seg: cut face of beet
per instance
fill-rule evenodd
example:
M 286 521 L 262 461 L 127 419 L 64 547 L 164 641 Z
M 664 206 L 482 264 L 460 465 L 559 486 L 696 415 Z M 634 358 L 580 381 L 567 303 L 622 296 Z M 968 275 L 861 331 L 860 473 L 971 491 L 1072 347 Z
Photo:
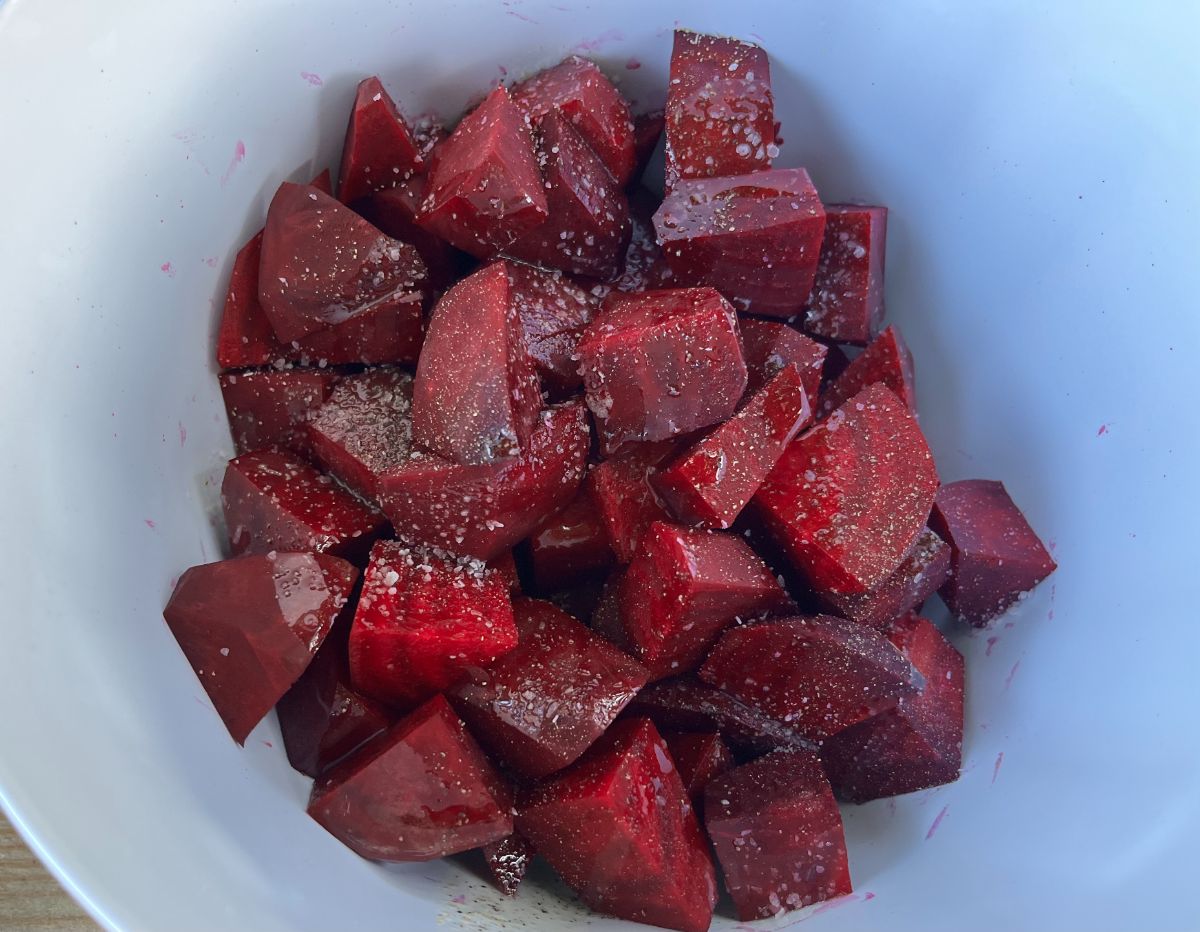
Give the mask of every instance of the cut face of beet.
M 747 393 L 757 391 L 786 366 L 793 363 L 800 367 L 804 389 L 812 405 L 819 394 L 828 350 L 826 346 L 811 339 L 784 323 L 775 321 L 765 321 L 741 316 L 739 323 L 748 375 Z
M 424 861 L 464 851 L 505 838 L 513 829 L 510 790 L 442 696 L 437 696 L 396 724 L 390 731 L 327 773 L 314 784 L 307 811 L 320 825 L 362 857 L 385 861 Z
M 864 345 L 877 333 L 884 317 L 884 272 L 887 208 L 849 205 L 826 205 L 826 224 L 817 271 L 804 319 L 804 328 L 814 335 L 831 341 Z
M 398 185 L 413 174 L 425 170 L 424 159 L 407 124 L 377 76 L 359 82 L 345 137 L 338 186 L 339 198 L 348 204 L 366 195 Z
M 712 779 L 732 768 L 734 764 L 733 756 L 717 731 L 707 732 L 670 732 L 663 736 L 694 808 L 699 812 L 702 808 L 705 788 Z
M 876 383 L 881 383 L 891 390 L 902 402 L 915 412 L 916 408 L 913 359 L 910 350 L 897 329 L 890 325 L 876 337 L 865 350 L 854 359 L 820 397 L 818 417 L 823 417 L 865 388 Z
M 323 370 L 292 369 L 237 373 L 222 373 L 219 380 L 235 448 L 239 454 L 271 446 L 285 447 L 303 452 L 308 447 L 304 431 L 305 422 L 328 398 L 337 379 L 336 373 Z
M 647 529 L 657 520 L 669 521 L 672 517 L 654 492 L 650 479 L 654 469 L 672 455 L 677 446 L 668 441 L 653 443 L 630 444 L 617 454 L 592 468 L 587 477 L 587 491 L 595 505 L 598 516 L 607 533 L 609 542 L 619 561 L 626 564 L 632 559 Z
M 417 224 L 417 219 L 425 194 L 427 180 L 424 175 L 415 175 L 397 186 L 361 198 L 353 202 L 352 208 L 388 236 L 411 245 L 421 257 L 427 268 L 430 285 L 439 292 L 455 281 L 460 261 L 465 257 L 446 242 Z
M 488 871 L 498 889 L 507 896 L 514 896 L 522 882 L 535 853 L 531 845 L 519 834 L 514 833 L 497 841 L 484 845 L 482 851 Z
M 217 357 L 219 366 L 224 369 L 248 368 L 267 365 L 284 356 L 283 348 L 278 342 L 258 299 L 258 283 L 263 235 L 261 230 L 239 250 L 235 259 L 227 291 L 218 334 Z
M 733 177 L 701 178 L 677 182 L 653 217 L 658 240 L 679 284 L 716 286 L 739 310 L 781 317 L 796 315 L 804 306 L 818 263 L 825 222 L 824 209 L 805 169 L 778 169 Z
M 241 745 L 254 727 L 307 668 L 349 596 L 359 572 L 347 562 L 324 554 L 281 553 L 274 555 L 249 555 L 191 568 L 181 576 L 163 614 L 168 625 L 233 738 Z
M 600 575 L 615 561 L 605 527 L 590 496 L 585 493 L 577 496 L 565 509 L 543 520 L 528 538 L 528 553 L 534 587 L 541 593 L 559 591 Z
M 951 572 L 940 593 L 953 614 L 972 625 L 981 627 L 1008 610 L 1025 593 L 1031 590 L 1055 570 L 1057 565 L 1000 482 L 985 480 L 965 480 L 942 486 L 937 495 L 929 526 L 952 547 Z
M 574 766 L 525 794 L 518 804 L 517 827 L 588 906 L 600 913 L 686 932 L 706 932 L 717 896 L 715 873 L 701 831 L 678 773 L 660 736 L 648 719 L 630 719 L 618 723 Z
M 800 751 L 779 751 L 733 770 L 711 781 L 705 794 L 705 822 L 740 920 L 748 921 L 773 916 L 852 892 L 842 821 L 838 807 L 815 753 Z

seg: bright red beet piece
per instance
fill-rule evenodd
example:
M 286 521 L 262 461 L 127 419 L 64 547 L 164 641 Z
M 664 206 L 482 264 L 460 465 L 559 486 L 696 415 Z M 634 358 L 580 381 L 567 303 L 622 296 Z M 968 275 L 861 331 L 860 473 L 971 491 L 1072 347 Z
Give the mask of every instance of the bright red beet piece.
M 840 593 L 864 592 L 879 585 L 896 570 L 924 527 L 939 481 L 925 438 L 910 411 L 884 386 L 875 384 L 862 391 L 789 446 L 755 497 L 760 518 L 792 561 L 816 589 Z
M 548 602 L 520 598 L 513 607 L 520 638 L 518 646 L 486 668 L 472 667 L 447 695 L 483 747 L 518 776 L 530 780 L 542 778 L 573 763 L 593 744 L 646 682 L 647 671 L 621 651 Z
M 509 280 L 509 263 L 503 260 L 488 265 L 456 284 L 438 301 L 432 315 L 413 386 L 412 411 L 412 439 L 426 449 L 464 465 L 481 465 L 517 455 L 527 448 L 543 404 L 539 384 Z
M 222 370 L 265 366 L 285 356 L 283 348 L 279 343 L 258 299 L 258 282 L 263 234 L 260 230 L 239 251 L 235 259 L 226 295 L 217 341 L 217 361 Z
M 663 133 L 664 125 L 664 111 L 657 110 L 641 114 L 633 118 L 634 135 L 635 167 L 631 179 L 636 180 L 642 177 Z
M 239 745 L 306 669 L 347 600 L 359 572 L 347 562 L 324 554 L 279 553 L 274 556 L 248 555 L 188 569 L 180 578 L 164 611 L 164 618 L 229 731 Z
M 899 332 L 894 326 L 889 326 L 875 338 L 865 350 L 854 359 L 821 396 L 817 414 L 823 417 L 865 388 L 876 383 L 883 383 L 913 412 L 916 408 L 912 354 Z
M 478 108 L 464 117 L 450 137 L 438 146 L 430 171 L 419 223 L 457 247 L 480 258 L 487 258 L 507 247 L 546 220 L 548 213 L 545 192 L 536 159 L 530 129 L 503 86 L 495 88 Z
M 346 133 L 339 175 L 338 189 L 340 199 L 348 204 L 366 195 L 395 186 L 414 174 L 424 170 L 424 160 L 410 129 L 377 76 L 359 82 Z
M 240 453 L 276 445 L 303 451 L 306 447 L 304 424 L 329 396 L 338 377 L 335 373 L 323 370 L 292 369 L 221 374 L 219 380 L 235 449 Z
M 575 395 L 582 385 L 576 353 L 577 345 L 598 304 L 590 294 L 560 271 L 550 271 L 521 263 L 508 263 L 510 299 L 516 308 L 524 331 L 528 351 L 541 377 L 542 385 L 552 397 L 562 399 Z
M 574 766 L 525 795 L 518 806 L 517 827 L 589 907 L 603 914 L 687 932 L 706 932 L 717 896 L 715 874 L 700 827 L 687 799 L 685 788 L 660 736 L 648 719 L 632 719 L 619 722 Z
M 388 733 L 325 774 L 314 785 L 307 812 L 324 828 L 362 857 L 385 861 L 425 861 L 464 851 L 507 837 L 513 830 L 510 790 L 442 696 L 436 696 L 396 724 Z
M 570 56 L 563 61 L 514 86 L 511 91 L 513 102 L 534 121 L 550 113 L 560 114 L 571 122 L 575 128 L 606 166 L 619 185 L 624 186 L 632 176 L 636 156 L 633 124 L 627 103 L 616 88 L 593 62 L 577 56 Z
M 706 528 L 729 528 L 760 486 L 787 446 L 812 417 L 801 370 L 796 364 L 791 364 L 750 397 L 738 412 L 656 472 L 652 484 L 677 517 L 685 523 Z
M 663 736 L 694 808 L 698 811 L 702 808 L 705 787 L 715 777 L 734 767 L 734 758 L 718 732 L 668 732 Z
M 761 47 L 735 39 L 676 29 L 670 68 L 670 81 L 665 114 L 667 189 L 671 189 L 680 179 L 737 175 L 768 169 L 777 151 L 769 59 Z
M 416 223 L 425 194 L 428 179 L 423 175 L 415 175 L 397 186 L 359 199 L 352 205 L 354 210 L 387 235 L 412 246 L 424 261 L 428 271 L 430 285 L 437 290 L 444 290 L 455 280 L 462 255 L 445 241 Z
M 364 561 L 373 541 L 386 530 L 386 519 L 299 458 L 282 451 L 261 450 L 241 455 L 228 463 L 221 489 L 221 500 L 232 553 L 307 552 L 325 552 L 355 562 Z
M 742 316 L 739 323 L 748 375 L 747 393 L 755 392 L 791 362 L 801 367 L 804 388 L 811 405 L 818 397 L 829 348 L 811 339 L 784 323 L 776 321 L 765 321 Z
M 810 616 L 771 621 L 729 629 L 722 635 L 699 673 L 701 678 L 780 721 L 790 723 L 813 740 L 820 740 L 895 704 L 900 697 L 915 694 L 921 686 L 919 673 L 882 634 L 864 625 L 831 616 Z
M 561 590 L 603 573 L 615 560 L 605 527 L 590 496 L 585 493 L 578 496 L 563 510 L 543 520 L 529 537 L 528 548 L 533 584 L 540 593 Z
M 633 557 L 647 529 L 657 520 L 670 521 L 671 516 L 654 491 L 650 480 L 654 469 L 672 455 L 676 448 L 669 440 L 654 443 L 630 444 L 616 455 L 593 467 L 587 477 L 587 488 L 602 524 L 606 530 L 609 542 L 620 563 L 628 563 Z
M 896 707 L 836 734 L 822 748 L 821 755 L 831 782 L 840 796 L 855 803 L 906 793 L 957 780 L 962 762 L 964 663 L 962 656 L 930 621 L 915 615 L 898 620 L 888 633 L 889 639 L 925 678 L 925 688 L 917 695 L 902 697 Z
M 943 486 L 937 494 L 929 526 L 952 547 L 951 574 L 939 591 L 953 615 L 980 628 L 1003 613 L 1056 569 L 1057 565 L 1008 494 L 1001 481 L 964 480 Z
M 498 889 L 507 896 L 514 896 L 522 882 L 535 853 L 531 845 L 519 834 L 513 833 L 498 841 L 484 845 L 482 850 L 488 870 Z
M 705 794 L 705 822 L 740 920 L 748 921 L 773 916 L 852 892 L 852 888 L 842 823 L 838 806 L 815 753 L 800 751 L 779 751 L 733 770 L 710 783 Z
M 610 294 L 600 314 L 588 327 L 578 347 L 588 404 L 596 418 L 604 449 L 610 453 L 626 442 L 662 440 L 717 423 L 732 413 L 745 389 L 747 379 L 735 314 L 729 304 L 713 288 L 665 289 L 641 294 Z
M 521 585 L 518 568 L 512 550 L 502 553 L 487 562 L 488 568 L 494 571 L 502 577 L 508 586 L 511 593 L 515 596 L 521 594 Z
M 668 194 L 653 218 L 658 239 L 679 285 L 713 285 L 740 310 L 786 318 L 800 312 L 813 285 L 825 223 L 825 211 L 806 171 L 802 168 L 768 170 L 749 175 L 679 181 Z
M 819 264 L 804 319 L 804 328 L 813 335 L 832 341 L 864 345 L 870 341 L 881 325 L 884 314 L 884 272 L 887 208 L 846 205 L 826 205 L 826 223 Z
M 392 705 L 408 708 L 451 686 L 467 667 L 491 663 L 518 645 L 507 580 L 475 559 L 457 558 L 437 549 L 417 550 L 400 541 L 378 541 L 372 549 L 350 635 L 349 654 L 352 680 L 358 691 Z

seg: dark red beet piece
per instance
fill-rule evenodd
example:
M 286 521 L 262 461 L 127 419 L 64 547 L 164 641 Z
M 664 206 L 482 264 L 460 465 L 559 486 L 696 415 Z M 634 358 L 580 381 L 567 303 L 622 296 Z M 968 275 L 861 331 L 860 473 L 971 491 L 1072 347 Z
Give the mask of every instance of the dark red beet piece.
M 664 111 L 656 110 L 634 116 L 633 123 L 635 167 L 630 181 L 636 181 L 642 177 L 663 133 L 664 125 Z
M 705 795 L 705 822 L 740 920 L 748 921 L 773 916 L 852 892 L 842 821 L 838 806 L 815 753 L 800 751 L 779 751 L 733 770 L 710 783 Z
M 883 383 L 912 411 L 916 411 L 913 358 L 909 348 L 896 328 L 890 325 L 876 337 L 864 351 L 858 355 L 821 395 L 817 416 L 823 417 L 865 388 L 876 383 Z
M 653 443 L 629 444 L 618 454 L 591 468 L 586 481 L 588 493 L 596 507 L 597 514 L 607 533 L 609 542 L 619 562 L 628 563 L 636 552 L 643 536 L 650 525 L 659 520 L 669 521 L 672 517 L 653 491 L 650 479 L 654 469 L 672 455 L 676 448 L 669 440 Z
M 898 620 L 887 634 L 890 640 L 925 678 L 925 689 L 918 695 L 902 697 L 897 706 L 833 736 L 820 750 L 828 775 L 839 796 L 856 803 L 906 793 L 957 780 L 962 762 L 964 663 L 962 656 L 930 621 L 915 615 Z
M 542 521 L 529 537 L 528 549 L 533 585 L 541 593 L 561 590 L 602 574 L 615 560 L 605 527 L 590 496 L 585 493 L 577 496 L 566 508 Z
M 588 327 L 578 347 L 588 404 L 595 416 L 604 449 L 610 453 L 626 442 L 662 440 L 717 423 L 732 413 L 744 391 L 747 379 L 735 314 L 729 304 L 712 288 L 666 289 L 638 294 L 610 294 L 600 314 Z
M 422 175 L 416 175 L 397 186 L 359 199 L 351 205 L 354 210 L 387 235 L 412 246 L 421 257 L 427 268 L 431 287 L 442 291 L 455 280 L 462 255 L 445 241 L 417 224 L 417 219 L 425 194 L 428 179 Z
M 919 673 L 882 634 L 864 625 L 827 615 L 776 620 L 729 629 L 722 635 L 699 673 L 701 678 L 780 721 L 790 724 L 812 739 L 820 740 L 895 704 L 900 697 L 915 694 L 922 684 Z
M 303 451 L 308 448 L 304 432 L 305 421 L 328 399 L 338 375 L 330 371 L 294 369 L 221 374 L 219 381 L 236 452 L 242 453 L 270 446 L 279 446 Z
M 307 811 L 324 828 L 362 857 L 385 861 L 425 861 L 464 851 L 505 838 L 513 829 L 511 791 L 442 696 L 436 696 L 396 724 L 389 732 L 325 774 L 314 784 Z
M 687 799 L 685 788 L 660 736 L 648 719 L 631 719 L 619 722 L 574 766 L 524 795 L 518 806 L 517 827 L 589 907 L 603 914 L 687 932 L 707 932 L 717 896 L 715 873 L 701 830 Z
M 656 472 L 652 484 L 677 517 L 686 524 L 721 529 L 730 527 L 758 489 L 787 446 L 812 417 L 801 370 L 796 364 L 791 364 L 750 397 L 738 412 Z
M 863 592 L 882 584 L 898 567 L 924 527 L 939 481 L 925 438 L 910 411 L 884 386 L 876 384 L 859 393 L 789 446 L 755 497 L 759 517 L 815 589 L 841 593 Z
M 524 331 L 528 351 L 541 377 L 542 384 L 552 398 L 565 399 L 575 394 L 583 386 L 576 354 L 577 345 L 599 302 L 561 271 L 550 271 L 522 263 L 508 263 L 510 299 L 516 308 Z
M 164 618 L 229 731 L 239 745 L 307 668 L 350 594 L 359 572 L 347 562 L 324 554 L 279 553 L 274 556 L 248 555 L 188 569 L 180 578 L 164 610 Z
M 285 356 L 283 348 L 279 343 L 258 299 L 258 277 L 262 246 L 263 234 L 260 230 L 239 251 L 235 259 L 227 291 L 218 333 L 217 348 L 217 361 L 222 370 L 265 366 Z
M 593 292 L 605 296 L 612 291 L 631 292 L 640 292 L 672 287 L 674 283 L 674 275 L 658 243 L 653 223 L 653 216 L 658 204 L 657 198 L 643 187 L 632 189 L 629 196 L 631 235 L 621 276 L 610 285 L 599 285 Z
M 373 548 L 350 633 L 349 656 L 353 684 L 365 694 L 395 706 L 410 707 L 451 686 L 468 667 L 492 662 L 518 645 L 508 583 L 501 575 L 470 558 L 456 558 L 440 550 L 415 549 L 400 541 L 378 541 Z
M 813 285 L 825 222 L 824 208 L 804 168 L 769 170 L 750 175 L 680 181 L 667 196 L 653 218 L 658 240 L 679 285 L 710 285 L 720 290 L 739 310 L 786 318 L 800 312 Z
M 484 845 L 482 850 L 487 868 L 497 888 L 507 896 L 514 896 L 522 882 L 535 853 L 531 845 L 520 834 L 514 833 L 497 841 Z
M 522 779 L 540 779 L 575 762 L 601 735 L 647 680 L 647 671 L 621 651 L 548 602 L 520 598 L 513 607 L 520 638 L 518 646 L 486 668 L 471 667 L 447 695 L 483 747 Z
M 705 787 L 715 777 L 732 768 L 734 764 L 733 756 L 717 731 L 707 732 L 671 732 L 663 735 L 693 806 L 699 812 L 702 807 Z
M 801 367 L 804 388 L 811 405 L 818 397 L 829 348 L 808 337 L 782 322 L 741 317 L 739 323 L 748 375 L 747 393 L 758 390 L 791 362 Z
M 1003 613 L 1056 569 L 1057 565 L 1000 482 L 987 480 L 964 480 L 943 486 L 937 494 L 929 526 L 952 547 L 951 572 L 940 593 L 954 616 L 980 628 Z
M 887 208 L 849 205 L 826 205 L 826 223 L 819 264 L 804 319 L 804 328 L 813 335 L 832 341 L 864 345 L 869 342 L 881 326 L 884 314 L 884 272 Z
M 425 170 L 424 160 L 410 129 L 377 76 L 359 82 L 344 141 L 338 184 L 339 199 L 348 204 L 366 195 L 395 186 L 414 174 Z

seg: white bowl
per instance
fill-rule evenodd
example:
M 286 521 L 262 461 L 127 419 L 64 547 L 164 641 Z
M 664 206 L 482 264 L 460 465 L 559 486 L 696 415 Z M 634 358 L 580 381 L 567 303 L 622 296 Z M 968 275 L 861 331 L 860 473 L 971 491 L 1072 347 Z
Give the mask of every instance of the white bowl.
M 503 904 L 457 863 L 381 868 L 351 854 L 305 815 L 306 781 L 289 770 L 271 719 L 240 750 L 230 740 L 159 616 L 177 573 L 219 555 L 214 483 L 231 448 L 211 361 L 217 315 L 234 251 L 260 223 L 276 184 L 335 164 L 354 83 L 378 72 L 411 114 L 433 106 L 451 115 L 490 81 L 547 65 L 573 49 L 599 58 L 642 105 L 661 100 L 673 24 L 761 39 L 771 53 L 785 165 L 806 164 L 826 199 L 859 198 L 891 206 L 887 301 L 916 353 L 922 418 L 945 478 L 1001 477 L 1062 565 L 1055 577 L 990 633 L 957 636 L 969 660 L 965 775 L 953 786 L 845 811 L 856 896 L 763 925 L 773 929 L 810 916 L 821 929 L 1180 929 L 1200 926 L 1200 900 L 1192 892 L 1200 814 L 1195 578 L 1200 334 L 1197 15 L 1193 4 L 820 3 L 513 0 L 490 2 L 210 2 L 183 4 L 11 0 L 0 8 L 0 273 L 7 309 L 1 349 L 5 541 L 0 580 L 6 603 L 0 665 L 0 785 L 6 810 L 56 874 L 103 925 L 126 930 L 547 929 L 573 925 L 583 914 L 534 888 Z

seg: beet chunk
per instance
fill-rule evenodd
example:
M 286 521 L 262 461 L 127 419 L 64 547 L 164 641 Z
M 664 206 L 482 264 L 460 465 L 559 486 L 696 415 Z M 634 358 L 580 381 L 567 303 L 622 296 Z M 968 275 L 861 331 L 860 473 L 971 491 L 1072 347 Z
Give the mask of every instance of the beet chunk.
M 750 175 L 680 181 L 667 196 L 653 218 L 657 236 L 679 285 L 710 285 L 720 290 L 739 310 L 787 318 L 800 312 L 813 285 L 825 223 L 824 208 L 804 168 L 769 170 Z
M 961 655 L 929 620 L 914 615 L 896 621 L 887 636 L 923 676 L 926 684 L 921 694 L 902 697 L 896 707 L 838 733 L 823 746 L 821 755 L 831 782 L 841 797 L 857 802 L 906 793 L 957 780 L 960 771 L 963 730 L 964 661 Z
M 647 529 L 657 520 L 670 521 L 671 516 L 656 495 L 650 480 L 655 468 L 670 457 L 677 447 L 670 441 L 652 443 L 630 444 L 617 454 L 592 468 L 587 479 L 587 488 L 612 548 L 620 562 L 627 563 L 632 559 Z
M 337 379 L 336 374 L 330 371 L 294 369 L 221 374 L 219 381 L 236 452 L 242 453 L 270 446 L 282 446 L 304 452 L 307 447 L 304 431 L 305 420 L 328 398 Z
M 507 580 L 475 559 L 453 557 L 441 550 L 417 550 L 400 541 L 378 541 L 373 548 L 350 633 L 349 656 L 353 684 L 365 694 L 392 705 L 409 708 L 450 687 L 467 667 L 489 663 L 513 649 L 518 641 Z
M 414 441 L 427 449 L 463 465 L 478 465 L 517 455 L 528 446 L 542 403 L 538 380 L 509 281 L 509 263 L 500 260 L 472 274 L 448 290 L 435 306 L 413 385 L 412 424 Z
M 484 845 L 482 850 L 487 868 L 498 889 L 507 896 L 514 896 L 523 880 L 534 855 L 533 847 L 519 834 L 513 833 L 497 841 Z
M 811 339 L 784 323 L 776 321 L 766 321 L 743 317 L 739 322 L 748 374 L 747 393 L 755 392 L 791 362 L 800 366 L 805 391 L 812 405 L 818 397 L 828 351 L 826 346 Z
M 281 553 L 274 555 L 248 555 L 188 569 L 180 578 L 164 611 L 164 618 L 229 731 L 239 745 L 306 669 L 350 594 L 359 572 L 347 562 L 324 554 Z
M 588 404 L 595 416 L 605 450 L 612 453 L 624 442 L 662 440 L 719 422 L 732 413 L 744 391 L 747 378 L 740 343 L 736 316 L 728 303 L 712 288 L 664 289 L 640 294 L 610 294 L 600 314 L 588 327 L 578 347 Z
M 328 772 L 314 784 L 308 807 L 309 815 L 360 856 L 383 861 L 422 861 L 462 852 L 503 838 L 512 833 L 511 792 L 443 697 L 436 696 L 396 724 L 389 732 Z
M 517 827 L 590 908 L 607 915 L 688 932 L 706 932 L 717 896 L 714 867 L 681 779 L 660 736 L 648 719 L 621 720 L 574 766 L 524 795 L 518 806 Z
M 734 767 L 734 758 L 718 732 L 707 732 L 667 733 L 663 736 L 694 808 L 699 812 L 702 808 L 705 788 L 712 779 Z
M 371 193 L 393 187 L 425 168 L 424 160 L 410 129 L 377 76 L 359 82 L 345 137 L 338 183 L 339 199 L 348 204 Z
M 896 328 L 890 325 L 876 337 L 865 350 L 854 359 L 821 396 L 817 414 L 823 417 L 865 388 L 876 383 L 883 383 L 912 411 L 916 411 L 913 358 L 909 348 Z
M 529 537 L 528 549 L 533 585 L 540 592 L 551 592 L 569 587 L 602 574 L 615 560 L 605 527 L 590 496 L 585 493 L 577 496 L 566 508 L 542 521 Z
M 560 271 L 549 271 L 514 261 L 508 265 L 511 301 L 516 307 L 522 325 L 529 354 L 541 377 L 543 386 L 553 398 L 564 399 L 573 395 L 583 386 L 576 355 L 577 345 L 598 303 L 589 293 Z
M 924 527 L 939 481 L 925 438 L 912 414 L 886 387 L 876 384 L 862 391 L 789 446 L 755 497 L 759 517 L 798 569 L 816 589 L 840 593 L 864 592 L 880 584 L 897 569 Z
M 700 670 L 700 677 L 778 720 L 792 724 L 810 738 L 821 740 L 882 710 L 893 706 L 900 697 L 916 694 L 922 682 L 912 666 L 883 635 L 869 627 L 832 616 L 810 616 L 771 621 L 726 630 Z
M 652 480 L 654 487 L 680 521 L 697 526 L 723 529 L 730 527 L 758 489 L 787 446 L 812 417 L 801 369 L 793 363 L 778 373 L 768 384 L 751 396 L 738 412 L 657 472 Z
M 826 205 L 826 223 L 820 259 L 804 319 L 804 328 L 813 335 L 832 341 L 864 345 L 870 341 L 881 325 L 884 314 L 884 272 L 887 208 L 849 205 Z
M 842 823 L 837 804 L 816 755 L 803 751 L 779 751 L 715 778 L 705 793 L 705 822 L 740 920 L 746 921 L 773 916 L 852 892 L 852 888 Z
M 488 258 L 508 246 L 546 220 L 548 213 L 545 191 L 534 152 L 532 137 L 524 118 L 502 85 L 493 90 L 481 105 L 463 118 L 451 136 L 436 148 L 418 223 L 460 249 L 480 258 Z
M 1055 570 L 1057 565 L 1010 497 L 1001 482 L 985 480 L 964 480 L 943 486 L 937 494 L 929 525 L 952 547 L 950 576 L 939 591 L 953 615 L 980 628 L 1000 615 Z
M 354 210 L 387 235 L 410 245 L 417 251 L 427 267 L 430 285 L 437 290 L 443 290 L 456 280 L 459 265 L 464 256 L 439 237 L 418 225 L 417 220 L 426 191 L 427 179 L 425 175 L 415 175 L 397 186 L 356 200 L 351 206 Z
M 217 358 L 219 366 L 224 369 L 248 368 L 268 365 L 286 354 L 279 343 L 258 299 L 258 282 L 262 248 L 263 232 L 259 231 L 237 252 L 228 286 L 218 333 Z

